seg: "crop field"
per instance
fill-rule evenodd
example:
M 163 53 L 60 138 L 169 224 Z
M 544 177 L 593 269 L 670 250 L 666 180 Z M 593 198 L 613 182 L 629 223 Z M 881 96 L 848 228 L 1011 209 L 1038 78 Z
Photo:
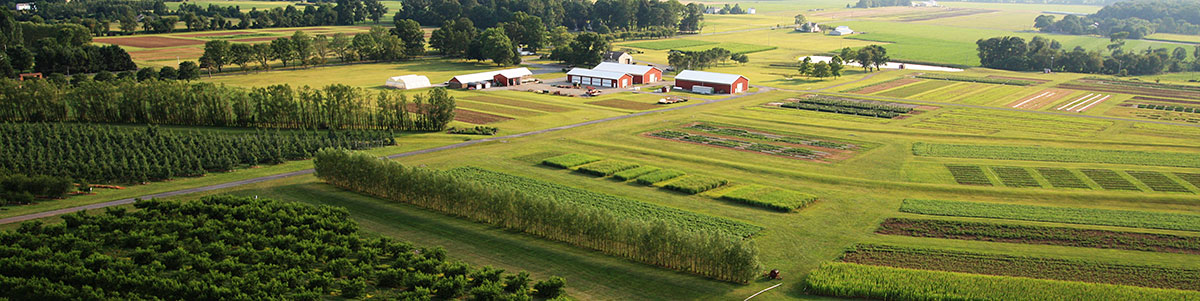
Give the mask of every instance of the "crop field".
M 816 160 L 831 155 L 827 152 L 801 147 L 784 146 L 773 144 L 761 143 L 729 138 L 710 136 L 671 130 L 664 130 L 660 131 L 648 133 L 645 136 L 708 146 L 763 154 L 797 159 L 812 160 Z
M 1141 191 L 1140 188 L 1116 171 L 1105 169 L 1082 169 L 1081 172 L 1104 189 L 1109 190 Z
M 517 108 L 483 103 L 463 101 L 456 102 L 457 107 L 481 111 L 485 111 L 518 118 L 523 117 L 530 117 L 544 115 L 544 113 Z
M 1078 176 L 1065 168 L 1043 167 L 1036 168 L 1036 169 L 1040 175 L 1048 181 L 1050 185 L 1056 188 L 1071 188 L 1090 189 L 1090 187 Z
M 127 50 L 133 60 L 139 67 L 150 66 L 177 66 L 178 61 L 185 60 L 197 61 L 203 52 L 203 44 L 210 40 L 229 40 L 240 43 L 253 43 L 274 40 L 281 37 L 289 36 L 296 31 L 303 31 L 311 35 L 321 35 L 330 36 L 337 33 L 352 35 L 363 32 L 367 32 L 368 28 L 360 26 L 325 26 L 317 27 L 274 28 L 268 29 L 238 29 L 215 31 L 209 31 L 198 33 L 190 32 L 155 34 L 141 34 L 134 36 L 108 37 L 96 37 L 93 42 L 107 44 L 118 45 Z M 228 5 L 222 2 L 218 5 Z
M 464 97 L 463 99 L 474 101 L 504 105 L 540 111 L 557 113 L 575 110 L 573 108 L 554 105 L 528 101 L 518 100 L 500 97 L 485 95 L 477 95 L 475 96 Z
M 863 150 L 871 147 L 863 142 L 854 142 L 852 143 L 827 137 L 808 135 L 801 135 L 789 133 L 782 133 L 756 129 L 748 129 L 723 125 L 716 123 L 696 123 L 684 128 L 686 130 L 693 130 L 725 136 L 744 138 L 748 138 L 754 140 L 773 142 L 781 142 L 796 145 L 805 145 L 830 150 Z
M 779 107 L 783 108 L 807 110 L 842 114 L 891 119 L 899 117 L 912 112 L 918 106 L 906 104 L 849 98 L 819 95 L 810 95 L 810 96 L 799 98 L 789 98 Z
M 716 42 L 681 39 L 672 39 L 674 40 L 651 41 L 622 44 L 624 46 L 655 50 L 661 50 L 682 49 L 684 48 L 720 44 Z
M 1200 173 L 1175 173 L 1176 176 L 1195 187 L 1200 188 Z
M 548 158 L 542 161 L 542 164 L 560 168 L 570 168 L 602 160 L 601 158 L 582 154 L 566 154 L 564 155 Z
M 1033 176 L 1028 169 L 1022 167 L 1000 166 L 991 167 L 991 169 L 997 176 L 1004 186 L 1013 187 L 1043 187 Z
M 943 299 L 999 300 L 1182 300 L 1200 298 L 1200 292 L 1146 288 L 1140 287 L 1002 276 L 997 276 L 873 266 L 848 263 L 828 263 L 813 271 L 805 280 L 806 287 L 819 294 L 832 296 L 860 298 L 918 300 Z
M 686 173 L 682 171 L 670 169 L 661 169 L 649 172 L 636 177 L 636 182 L 645 185 L 652 185 L 672 180 L 686 175 Z
M 946 166 L 957 183 L 967 185 L 972 185 L 993 186 L 992 182 L 984 171 L 980 166 L 972 165 L 948 165 Z
M 627 181 L 632 180 L 651 173 L 661 170 L 662 169 L 658 167 L 644 165 L 614 173 L 613 176 L 615 178 L 622 181 Z
M 901 78 L 898 78 L 861 87 L 841 91 L 843 92 L 859 94 L 869 94 L 894 88 L 903 86 L 914 83 L 921 82 L 921 80 L 914 78 L 905 77 Z
M 1065 260 L 1053 258 L 1003 255 L 881 245 L 857 245 L 842 255 L 841 261 L 858 264 L 922 270 L 926 270 L 1055 280 L 1076 281 L 1168 289 L 1191 290 L 1200 290 L 1200 270 L 1158 267 L 1151 265 L 1117 265 L 1086 261 Z
M 915 84 L 878 93 L 875 95 L 903 98 L 908 97 L 955 84 L 953 82 L 943 81 L 925 81 L 920 83 Z
M 1068 119 L 1046 116 L 1023 115 L 1019 113 L 994 111 L 985 113 L 973 110 L 953 109 L 935 113 L 936 115 L 924 118 L 915 123 L 904 125 L 914 128 L 930 129 L 975 134 L 1022 133 L 1071 137 L 1088 137 L 1093 136 L 1112 126 L 1113 122 L 1100 120 Z
M 884 221 L 875 232 L 880 234 L 949 239 L 1012 243 L 1129 250 L 1156 252 L 1200 254 L 1200 236 L 1181 236 L 1175 235 L 1057 227 L 1035 226 L 920 219 L 901 219 L 893 218 Z
M 777 49 L 779 47 L 762 45 L 728 42 L 723 42 L 715 45 L 710 44 L 690 46 L 679 48 L 672 48 L 673 50 L 690 51 L 703 51 L 715 48 L 722 48 L 728 50 L 732 53 L 738 53 L 745 54 L 765 51 Z
M 1165 192 L 1180 192 L 1189 193 L 1192 192 L 1180 184 L 1176 182 L 1165 174 L 1160 172 L 1146 171 L 1126 171 L 1126 173 L 1145 184 L 1154 191 Z
M 587 104 L 620 109 L 633 110 L 638 111 L 655 109 L 662 108 L 659 106 L 654 104 L 637 102 L 621 99 L 609 99 L 597 101 L 587 102 Z
M 948 81 L 955 81 L 977 83 L 1022 86 L 1029 86 L 1042 83 L 1043 82 L 1029 80 L 1000 77 L 985 77 L 967 76 L 938 73 L 925 73 L 914 77 L 924 79 L 928 79 Z
M 1024 87 L 1003 85 L 985 85 L 982 89 L 975 92 L 966 94 L 954 101 L 967 104 L 982 105 L 993 105 L 997 104 L 1008 103 L 1012 101 L 1014 96 L 1026 93 Z
M 1027 146 L 976 145 L 926 143 L 915 143 L 912 148 L 913 154 L 919 156 L 1008 160 L 1064 162 L 1099 163 L 1183 167 L 1200 168 L 1200 157 L 1189 153 L 1094 149 L 1085 149 Z
M 616 173 L 627 170 L 639 167 L 639 164 L 617 160 L 604 160 L 597 162 L 577 167 L 577 171 L 587 174 L 600 177 L 612 176 Z
M 753 206 L 757 206 L 783 212 L 788 212 L 801 209 L 809 205 L 817 199 L 815 196 L 791 190 L 759 185 L 755 184 L 751 184 L 736 189 L 721 196 L 720 198 Z
M 989 218 L 1092 225 L 1115 226 L 1138 228 L 1192 231 L 1200 232 L 1200 215 L 1161 212 L 1062 207 L 954 201 L 906 199 L 900 208 L 901 212 L 929 215 Z
M 1022 109 L 1037 110 L 1042 108 L 1074 93 L 1073 91 L 1060 89 L 1047 89 L 1036 92 L 1026 97 L 1008 104 L 1009 107 Z
M 707 191 L 729 183 L 728 180 L 709 176 L 697 175 L 687 175 L 671 181 L 663 186 L 665 189 L 676 191 L 687 194 L 695 194 Z

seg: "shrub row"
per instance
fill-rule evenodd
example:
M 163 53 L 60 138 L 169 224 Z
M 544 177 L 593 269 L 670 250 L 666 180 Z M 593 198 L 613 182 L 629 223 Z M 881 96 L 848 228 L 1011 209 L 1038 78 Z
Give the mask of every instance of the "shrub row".
M 624 170 L 613 174 L 614 178 L 618 179 L 622 181 L 626 181 L 641 177 L 641 176 L 658 171 L 662 168 L 651 166 L 640 166 L 635 168 Z
M 636 178 L 636 182 L 640 184 L 647 185 L 651 185 L 659 183 L 673 179 L 677 177 L 684 176 L 686 173 L 682 171 L 671 169 L 661 169 L 656 171 L 645 174 Z
M 1057 207 L 1011 204 L 952 201 L 905 199 L 899 210 L 903 212 L 931 215 L 973 217 L 1081 224 L 1192 231 L 1200 231 L 1200 215 L 1145 211 L 1135 211 L 1089 208 Z
M 1175 235 L 1054 227 L 937 220 L 892 218 L 884 221 L 876 232 L 881 234 L 954 239 L 1081 247 L 1195 254 L 1200 254 L 1200 237 L 1188 237 Z
M 816 201 L 815 196 L 791 190 L 766 186 L 755 184 L 751 184 L 722 195 L 721 199 L 742 203 L 744 204 L 766 208 L 782 212 L 789 212 L 803 208 Z
M 1137 186 L 1123 177 L 1116 171 L 1104 169 L 1081 169 L 1081 172 L 1099 185 L 1104 189 L 1110 190 L 1142 191 Z
M 542 164 L 549 166 L 561 168 L 569 168 L 602 160 L 600 158 L 588 155 L 572 153 L 570 154 L 566 154 L 545 159 Z
M 665 185 L 664 188 L 688 194 L 695 194 L 706 191 L 728 184 L 728 180 L 708 176 L 698 175 L 687 175 L 681 179 L 673 181 Z
M 509 180 L 515 177 L 500 174 L 487 182 L 467 180 L 457 174 L 401 165 L 397 162 L 379 159 L 366 154 L 324 149 L 317 156 L 315 163 L 317 176 L 329 183 L 350 190 L 407 203 L 482 223 L 489 224 L 587 248 L 645 263 L 688 272 L 724 281 L 747 282 L 755 277 L 760 271 L 756 247 L 747 239 L 708 229 L 692 229 L 646 219 L 655 219 L 657 213 L 671 212 L 671 209 L 629 200 L 624 204 L 606 204 L 610 206 L 638 205 L 642 208 L 662 208 L 658 211 L 639 211 L 635 208 L 604 209 L 580 203 L 589 201 L 555 197 L 563 193 L 585 194 L 600 197 L 604 195 L 571 189 L 530 179 L 515 180 L 540 185 L 523 189 L 512 188 L 521 184 Z M 712 221 L 726 221 L 725 225 L 733 225 L 737 222 L 707 217 Z M 605 202 L 601 198 L 592 202 Z M 487 177 L 487 173 L 475 173 Z

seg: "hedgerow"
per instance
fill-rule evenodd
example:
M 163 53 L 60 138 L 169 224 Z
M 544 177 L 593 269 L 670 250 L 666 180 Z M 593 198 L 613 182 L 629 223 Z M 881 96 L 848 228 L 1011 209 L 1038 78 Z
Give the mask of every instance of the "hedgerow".
M 721 198 L 727 200 L 770 209 L 782 212 L 788 212 L 802 208 L 807 206 L 816 200 L 815 196 L 791 190 L 766 186 L 755 184 L 751 184 L 722 195 Z
M 572 153 L 544 159 L 541 164 L 561 168 L 569 168 L 602 160 L 600 158 L 588 155 Z
M 636 180 L 637 183 L 645 185 L 651 185 L 659 183 L 673 179 L 677 177 L 683 176 L 687 173 L 677 170 L 669 169 L 660 169 L 660 170 L 648 173 L 637 177 Z
M 973 217 L 1083 224 L 1191 231 L 1200 231 L 1200 215 L 1162 212 L 1120 210 L 1089 208 L 1056 207 L 1013 204 L 971 202 L 953 201 L 905 199 L 899 210 L 903 212 L 931 215 Z
M 644 175 L 660 170 L 661 168 L 653 166 L 640 166 L 640 167 L 629 169 L 622 171 L 613 174 L 614 178 L 624 181 L 626 181 L 637 178 Z
M 634 168 L 639 167 L 639 164 L 624 161 L 607 159 L 597 162 L 584 165 L 577 168 L 579 172 L 585 173 L 590 175 L 603 177 L 606 176 L 610 176 L 618 172 Z
M 710 190 L 719 187 L 728 183 L 728 180 L 708 176 L 698 175 L 687 175 L 681 179 L 673 181 L 665 185 L 664 188 L 689 194 L 694 194 Z

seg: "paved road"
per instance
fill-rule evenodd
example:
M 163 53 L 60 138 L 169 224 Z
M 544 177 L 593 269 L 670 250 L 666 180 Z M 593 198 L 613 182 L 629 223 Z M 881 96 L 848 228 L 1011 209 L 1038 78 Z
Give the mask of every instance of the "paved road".
M 255 183 L 314 173 L 314 168 L 290 172 L 194 188 L 192 188 L 146 195 L 106 202 L 5 218 L 0 219 L 0 224 L 14 223 L 66 214 L 84 210 L 96 209 L 133 203 L 138 199 L 147 199 L 168 197 L 199 192 L 211 191 Z M 651 114 L 678 110 L 740 98 L 773 90 L 768 88 L 760 88 L 759 92 L 740 94 L 720 99 L 701 102 L 680 106 L 616 116 L 556 127 L 504 136 L 494 137 L 469 141 L 427 149 L 417 150 L 385 156 L 392 159 L 449 150 L 487 142 L 517 138 L 541 134 L 629 118 Z

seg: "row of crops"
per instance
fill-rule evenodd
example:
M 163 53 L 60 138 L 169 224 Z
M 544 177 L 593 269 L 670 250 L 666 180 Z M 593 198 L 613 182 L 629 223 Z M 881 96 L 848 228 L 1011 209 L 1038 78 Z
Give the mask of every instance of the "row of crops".
M 1019 86 L 1030 86 L 1039 84 L 1042 82 L 1031 80 L 1024 80 L 1005 78 L 982 77 L 966 76 L 946 74 L 937 74 L 927 73 L 925 74 L 917 75 L 916 78 L 940 80 L 953 81 L 969 82 L 991 84 L 995 84 Z
M 992 203 L 936 200 L 905 199 L 899 210 L 902 212 L 927 215 L 1003 219 L 1093 225 L 1190 231 L 1200 232 L 1200 215 L 1163 212 L 1063 207 Z
M 783 146 L 721 137 L 717 137 L 672 130 L 663 130 L 647 134 L 650 136 L 664 139 L 694 143 L 711 146 L 741 150 L 771 155 L 793 158 L 815 160 L 830 155 L 829 153 L 800 147 Z
M 548 158 L 542 161 L 543 165 L 569 169 L 585 174 L 600 177 L 610 176 L 622 181 L 634 181 L 639 184 L 658 187 L 687 194 L 698 194 L 731 184 L 727 179 L 709 176 L 689 174 L 679 170 L 667 169 L 620 160 L 600 158 L 588 155 L 571 153 Z M 791 190 L 754 184 L 747 184 L 721 191 L 720 199 L 782 212 L 789 212 L 803 208 L 815 201 L 815 196 Z
M 1200 299 L 1200 292 L 1179 290 L 1158 289 L 1130 286 L 1039 279 L 1020 277 L 985 275 L 887 267 L 837 262 L 824 264 L 805 278 L 804 283 L 809 292 L 830 296 L 894 300 L 1193 300 Z
M 1128 150 L 1063 148 L 1055 147 L 1031 146 L 979 145 L 929 143 L 917 142 L 912 147 L 913 154 L 918 156 L 983 159 L 1037 161 L 1084 163 L 1099 163 L 1200 168 L 1200 157 L 1193 153 L 1167 152 Z
M 1141 109 L 1145 109 L 1165 111 L 1181 112 L 1192 113 L 1200 113 L 1200 108 L 1194 107 L 1189 107 L 1174 105 L 1148 104 L 1137 104 L 1136 107 Z
M 755 131 L 707 123 L 697 123 L 686 127 L 686 129 L 706 132 L 718 135 L 745 138 L 762 141 L 777 142 L 806 145 L 831 149 L 850 150 L 855 150 L 863 148 L 861 145 L 852 144 L 821 137 L 800 136 L 771 133 L 760 131 Z
M 1200 237 L 1163 234 L 1056 227 L 957 221 L 923 219 L 891 218 L 883 222 L 875 233 L 879 234 L 966 240 L 1079 247 L 1129 250 L 1173 253 L 1200 254 Z
M 1101 188 L 1107 190 L 1136 191 L 1143 191 L 1135 182 L 1139 182 L 1156 192 L 1168 192 L 1191 193 L 1192 191 L 1166 173 L 1154 171 L 1117 171 L 1106 169 L 1079 169 L 1079 173 L 1085 176 Z M 1020 188 L 1025 187 L 1044 187 L 1029 167 L 994 166 L 989 168 L 1003 186 Z M 1032 169 L 1052 187 L 1057 188 L 1067 188 L 1090 189 L 1092 188 L 1080 177 L 1070 170 L 1065 168 L 1042 167 Z M 968 185 L 994 186 L 993 181 L 983 167 L 975 165 L 945 165 L 956 183 Z M 1185 182 L 1192 182 L 1197 179 L 1190 173 L 1175 173 L 1174 175 Z
M 715 217 L 513 175 L 469 167 L 445 171 L 406 166 L 394 161 L 380 160 L 368 154 L 341 150 L 326 149 L 319 152 L 314 160 L 317 177 L 338 187 L 395 201 L 402 202 L 482 223 L 522 232 L 632 260 L 691 273 L 723 281 L 748 282 L 761 272 L 757 247 L 747 238 L 763 228 L 721 217 Z
M 1076 281 L 1166 289 L 1191 290 L 1200 290 L 1200 270 L 1149 265 L 1130 265 L 1044 257 L 1016 256 L 1000 254 L 967 252 L 928 248 L 920 248 L 885 245 L 859 244 L 842 254 L 841 261 L 856 264 L 923 270 L 1031 278 L 1053 280 Z
M 819 95 L 815 95 L 809 97 L 798 99 L 793 99 L 793 101 L 783 103 L 780 107 L 853 115 L 883 118 L 894 118 L 913 111 L 912 107 L 897 104 L 867 101 L 836 97 Z

